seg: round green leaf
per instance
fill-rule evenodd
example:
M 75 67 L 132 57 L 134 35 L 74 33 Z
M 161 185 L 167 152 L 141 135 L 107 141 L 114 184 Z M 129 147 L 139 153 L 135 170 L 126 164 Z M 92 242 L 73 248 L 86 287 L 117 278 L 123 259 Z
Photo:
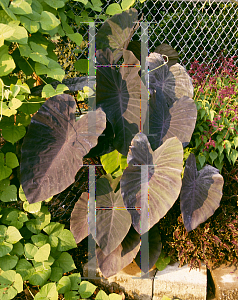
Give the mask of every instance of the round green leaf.
M 84 298 L 89 298 L 94 292 L 97 287 L 98 286 L 96 286 L 91 283 L 87 281 L 82 281 L 79 287 L 78 292 L 79 292 L 81 297 Z
M 170 257 L 168 256 L 169 257 L 165 257 L 165 254 L 163 250 L 162 250 L 160 255 L 156 263 L 155 264 L 158 270 L 161 271 L 165 269 L 166 268 L 170 261 Z
M 40 25 L 39 22 L 38 22 L 31 20 L 28 18 L 24 16 L 20 16 L 20 21 L 21 23 L 31 34 L 36 32 L 40 29 Z
M 22 240 L 22 235 L 20 233 L 18 229 L 13 226 L 9 226 L 6 233 L 6 242 L 13 244 L 17 243 L 21 238 Z
M 60 23 L 59 19 L 56 18 L 55 15 L 47 11 L 42 11 L 41 16 L 40 22 L 41 24 L 42 29 L 48 31 L 53 29 L 57 27 Z
M 6 155 L 6 164 L 8 167 L 13 169 L 14 168 L 18 167 L 19 165 L 19 164 L 16 154 L 11 152 L 7 152 Z
M 96 300 L 109 300 L 109 298 L 107 294 L 102 290 L 100 290 L 97 294 L 97 295 L 95 299 Z
M 121 4 L 122 10 L 128 10 L 135 2 L 135 0 L 122 0 Z
M 74 64 L 75 69 L 79 72 L 83 73 L 87 73 L 88 71 L 88 60 L 86 59 L 81 59 L 77 60 Z
M 69 277 L 67 276 L 63 276 L 59 281 L 57 284 L 57 290 L 60 294 L 64 294 L 66 292 L 70 291 L 71 287 L 71 282 Z
M 14 61 L 11 55 L 8 54 L 8 47 L 5 45 L 3 45 L 0 49 L 0 77 L 5 76 L 12 72 L 15 68 L 16 66 Z
M 6 140 L 12 143 L 13 144 L 19 140 L 25 135 L 26 131 L 25 127 L 21 125 L 19 126 L 14 125 L 10 125 L 2 128 L 2 135 L 4 138 Z
M 10 7 L 11 11 L 15 14 L 30 14 L 32 13 L 32 9 L 30 4 L 31 2 L 29 4 L 29 1 L 23 0 L 14 0 L 13 2 L 12 0 Z
M 79 285 L 81 282 L 81 277 L 80 273 L 76 273 L 69 275 L 69 276 L 71 283 L 71 290 L 78 290 Z
M 52 267 L 51 270 L 50 280 L 53 281 L 57 282 L 58 281 L 59 281 L 63 274 L 63 272 L 62 268 L 58 267 Z
M 37 235 L 33 235 L 31 238 L 32 242 L 38 247 L 41 247 L 45 245 L 48 241 L 48 236 L 45 235 L 41 233 Z
M 34 260 L 37 262 L 40 262 L 47 261 L 49 256 L 50 252 L 51 249 L 50 244 L 46 244 L 44 245 L 38 249 L 38 250 L 34 256 Z
M 116 294 L 117 293 L 112 293 L 110 294 L 109 295 L 109 300 L 122 300 L 122 295 Z
M 13 249 L 13 245 L 10 243 L 3 241 L 1 242 L 0 243 L 0 257 L 2 257 L 9 253 Z
M 25 254 L 25 256 L 29 259 L 33 259 L 35 254 L 37 253 L 38 249 L 36 246 L 30 243 L 26 243 L 24 248 Z
M 2 180 L 7 178 L 11 175 L 12 171 L 12 169 L 7 167 L 8 166 L 0 165 L 0 180 Z M 0 155 L 2 154 L 3 156 L 3 153 L 0 153 Z
M 9 186 L 4 190 L 0 196 L 1 201 L 6 202 L 18 201 L 17 200 L 17 189 L 15 185 L 11 185 Z
M 10 255 L 5 255 L 7 256 L 0 257 L 0 268 L 4 271 L 10 270 L 14 268 L 16 265 L 18 261 L 18 258 L 15 254 L 14 256 Z
M 106 14 L 111 15 L 113 15 L 118 14 L 122 12 L 122 10 L 119 4 L 118 3 L 115 3 L 111 4 L 107 7 L 106 12 Z
M 37 293 L 34 299 L 37 300 L 44 300 L 42 299 L 57 300 L 58 298 L 58 293 L 56 288 L 56 284 L 54 283 L 47 283 L 49 284 L 45 284 L 40 290 L 39 293 Z
M 73 235 L 70 230 L 64 229 L 65 230 L 61 231 L 59 235 L 57 236 L 59 240 L 59 243 L 57 249 L 59 251 L 67 251 L 73 248 L 76 248 L 77 246 Z
M 72 258 L 70 254 L 66 252 L 62 252 L 60 256 L 56 261 L 54 264 L 55 267 L 61 267 L 63 269 L 63 273 L 68 272 L 74 269 L 76 269 L 76 267 Z
M 81 34 L 77 33 L 72 33 L 74 34 L 68 34 L 68 36 L 72 41 L 76 43 L 76 45 L 80 46 L 83 40 L 83 38 Z
M 28 260 L 24 259 L 20 259 L 17 264 L 16 267 L 17 274 L 18 273 L 23 277 L 21 278 L 25 281 L 28 280 L 30 276 L 34 273 L 34 269 L 32 265 Z
M 24 248 L 21 242 L 17 242 L 17 243 L 13 245 L 13 248 L 11 252 L 11 255 L 15 255 L 15 254 L 19 256 L 23 255 L 24 251 Z

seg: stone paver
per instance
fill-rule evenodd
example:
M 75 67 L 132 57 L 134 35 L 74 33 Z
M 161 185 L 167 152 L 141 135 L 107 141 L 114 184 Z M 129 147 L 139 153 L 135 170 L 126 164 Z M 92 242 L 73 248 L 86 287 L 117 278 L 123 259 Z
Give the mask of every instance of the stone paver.
M 141 278 L 141 273 L 140 269 L 134 261 L 126 267 L 117 274 L 108 278 L 104 278 L 98 267 L 96 273 L 97 279 L 90 279 L 90 281 L 96 284 L 101 284 L 108 287 L 113 287 L 114 289 L 118 289 L 122 290 L 135 299 L 142 300 L 152 300 L 152 291 L 153 279 L 155 275 L 155 270 L 151 269 L 149 274 L 150 278 Z M 85 264 L 83 271 L 83 276 L 86 277 L 88 276 L 88 264 Z
M 201 270 L 197 269 L 193 269 L 189 272 L 190 268 L 186 265 L 178 269 L 179 262 L 176 263 L 169 265 L 162 271 L 158 271 L 154 280 L 154 293 L 153 300 L 161 300 L 164 295 L 171 298 L 175 297 L 179 298 L 183 300 L 206 300 L 207 282 L 207 277 L 206 266 L 202 264 Z
M 238 271 L 236 267 L 234 266 L 222 265 L 216 268 L 212 266 L 210 270 L 213 281 L 215 288 L 215 296 L 217 300 L 238 300 Z

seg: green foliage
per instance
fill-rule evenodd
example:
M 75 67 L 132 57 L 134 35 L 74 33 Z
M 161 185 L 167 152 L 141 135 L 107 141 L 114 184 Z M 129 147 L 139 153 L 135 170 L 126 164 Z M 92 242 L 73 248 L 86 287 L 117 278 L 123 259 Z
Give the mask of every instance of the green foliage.
M 15 208 L 3 208 L 1 212 L 0 225 L 0 290 L 1 299 L 13 299 L 17 294 L 23 292 L 23 283 L 28 286 L 28 284 L 41 287 L 34 299 L 58 299 L 58 294 L 64 294 L 65 299 L 75 299 L 72 297 L 77 297 L 88 298 L 95 292 L 96 286 L 86 281 L 81 281 L 81 277 L 80 273 L 74 273 L 64 277 L 63 274 L 77 269 L 71 256 L 67 251 L 77 246 L 73 236 L 69 230 L 65 229 L 63 224 L 54 222 L 50 222 L 50 215 L 46 206 L 37 203 L 38 207 L 34 204 L 30 204 L 26 206 L 27 210 L 23 211 Z M 21 198 L 24 199 L 24 195 L 21 188 Z

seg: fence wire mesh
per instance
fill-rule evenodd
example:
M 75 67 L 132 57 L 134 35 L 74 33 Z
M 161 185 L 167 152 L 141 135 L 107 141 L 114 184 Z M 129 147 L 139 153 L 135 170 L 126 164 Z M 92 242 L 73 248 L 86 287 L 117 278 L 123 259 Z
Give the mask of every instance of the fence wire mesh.
M 154 0 L 141 3 L 137 1 L 134 7 L 138 10 L 139 14 L 143 16 L 143 21 L 149 21 L 149 38 L 148 42 L 149 52 L 153 52 L 156 47 L 163 43 L 171 45 L 179 54 L 179 63 L 189 70 L 191 62 L 195 59 L 201 62 L 205 62 L 210 63 L 214 62 L 221 53 L 227 57 L 238 56 L 238 5 L 236 2 L 223 0 L 199 1 L 194 0 L 176 1 L 173 0 L 165 1 Z M 79 26 L 80 21 L 80 17 L 84 15 L 84 6 L 78 2 L 74 2 L 68 3 L 71 9 L 74 14 L 78 15 L 78 20 L 77 24 L 70 24 L 74 31 L 82 34 L 84 39 L 82 43 L 81 47 L 71 44 L 66 40 L 63 40 L 58 43 L 57 49 L 60 63 L 66 71 L 67 77 L 72 77 L 76 76 L 73 64 L 78 59 L 83 58 L 87 59 L 88 55 L 88 26 L 86 23 Z M 103 1 L 104 3 L 102 12 L 98 13 L 98 17 L 96 20 L 96 29 L 100 28 L 104 21 L 100 18 L 112 1 Z M 140 29 L 138 29 L 133 36 L 133 40 L 140 40 Z M 121 1 L 113 1 L 115 3 Z

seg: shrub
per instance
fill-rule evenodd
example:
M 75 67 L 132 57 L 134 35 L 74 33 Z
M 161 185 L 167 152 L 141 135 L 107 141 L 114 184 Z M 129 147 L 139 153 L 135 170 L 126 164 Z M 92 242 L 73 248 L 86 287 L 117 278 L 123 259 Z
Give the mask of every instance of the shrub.
M 216 166 L 221 172 L 224 163 L 224 159 L 228 159 L 228 161 L 234 165 L 238 157 L 238 152 L 236 149 L 238 145 L 238 77 L 236 76 L 238 68 L 234 64 L 234 58 L 226 59 L 221 56 L 218 61 L 219 67 L 204 64 L 200 64 L 196 61 L 192 64 L 189 72 L 194 80 L 195 94 L 194 98 L 198 111 L 197 121 L 190 145 L 189 146 L 195 154 L 201 167 L 206 163 Z

